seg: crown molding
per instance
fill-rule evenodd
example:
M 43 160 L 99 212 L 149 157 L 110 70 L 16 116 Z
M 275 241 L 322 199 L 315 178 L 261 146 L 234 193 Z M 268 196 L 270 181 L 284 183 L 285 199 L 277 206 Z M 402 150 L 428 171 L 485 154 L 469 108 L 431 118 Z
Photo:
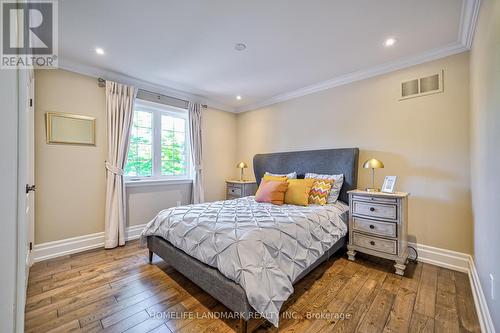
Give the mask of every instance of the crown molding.
M 209 107 L 228 112 L 235 112 L 234 108 L 213 100 L 207 97 L 196 94 L 190 93 L 169 87 L 157 84 L 147 81 L 139 79 L 117 72 L 93 66 L 86 65 L 61 58 L 59 61 L 59 69 L 61 69 L 97 78 L 101 77 L 101 78 L 135 86 L 137 88 L 172 97 L 192 101 L 203 104 L 207 104 Z
M 354 82 L 366 79 L 391 72 L 449 56 L 470 50 L 472 44 L 480 6 L 480 0 L 463 0 L 461 12 L 458 37 L 456 42 L 446 46 L 425 52 L 419 55 L 386 63 L 362 70 L 339 76 L 326 81 L 321 82 L 285 93 L 280 94 L 260 102 L 236 108 L 236 112 L 240 113 L 253 110 L 289 100 Z
M 474 35 L 480 8 L 481 0 L 464 0 L 462 6 L 461 16 L 459 30 L 459 36 L 458 36 L 460 43 L 468 49 L 470 49 L 472 46 Z
M 426 52 L 419 55 L 386 63 L 376 66 L 336 77 L 332 79 L 315 84 L 289 92 L 275 96 L 263 101 L 253 104 L 237 108 L 235 111 L 239 113 L 253 110 L 307 95 L 362 80 L 388 73 L 445 57 L 469 50 L 460 43 L 453 43 L 453 44 L 437 49 Z

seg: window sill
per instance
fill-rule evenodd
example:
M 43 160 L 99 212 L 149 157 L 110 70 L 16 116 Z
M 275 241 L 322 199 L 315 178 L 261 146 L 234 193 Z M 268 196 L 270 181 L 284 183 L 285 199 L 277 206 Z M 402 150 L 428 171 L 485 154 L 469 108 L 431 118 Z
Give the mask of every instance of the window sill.
M 127 188 L 130 187 L 137 187 L 158 186 L 173 185 L 190 184 L 192 183 L 192 179 L 146 179 L 142 180 L 131 180 L 125 181 L 125 185 Z

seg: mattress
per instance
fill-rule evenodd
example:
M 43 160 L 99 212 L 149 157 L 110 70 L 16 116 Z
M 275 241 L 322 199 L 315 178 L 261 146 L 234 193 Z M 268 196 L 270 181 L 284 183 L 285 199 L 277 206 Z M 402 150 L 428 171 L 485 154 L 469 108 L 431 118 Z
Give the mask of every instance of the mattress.
M 161 212 L 146 226 L 141 235 L 141 239 L 144 245 L 147 236 L 160 236 L 179 249 L 202 262 L 218 269 L 223 275 L 239 284 L 246 293 L 249 304 L 262 316 L 278 327 L 279 311 L 282 305 L 293 292 L 293 284 L 302 273 L 347 233 L 347 218 L 348 206 L 340 202 L 323 206 L 311 205 L 306 207 L 291 205 L 278 206 L 266 203 L 257 203 L 252 196 L 237 199 L 169 208 Z

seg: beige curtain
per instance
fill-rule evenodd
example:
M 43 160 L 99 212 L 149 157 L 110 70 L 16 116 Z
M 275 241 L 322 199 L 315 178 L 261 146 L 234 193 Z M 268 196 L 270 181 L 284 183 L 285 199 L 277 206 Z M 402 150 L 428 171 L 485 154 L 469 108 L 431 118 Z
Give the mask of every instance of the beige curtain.
M 191 102 L 188 104 L 189 122 L 190 143 L 191 159 L 193 164 L 194 172 L 192 192 L 192 203 L 196 204 L 204 202 L 204 193 L 202 169 L 202 113 L 200 104 Z
M 105 164 L 106 168 L 106 195 L 105 218 L 105 248 L 113 248 L 125 244 L 125 193 L 123 177 L 125 164 L 127 158 L 130 134 L 133 116 L 133 107 L 137 90 L 133 87 L 106 80 L 106 101 L 108 148 L 107 160 Z

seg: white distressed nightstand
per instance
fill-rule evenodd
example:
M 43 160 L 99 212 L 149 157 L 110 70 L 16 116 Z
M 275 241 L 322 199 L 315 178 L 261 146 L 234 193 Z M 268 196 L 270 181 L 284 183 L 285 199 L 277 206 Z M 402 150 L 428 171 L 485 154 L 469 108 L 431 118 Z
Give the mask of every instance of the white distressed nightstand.
M 401 192 L 390 193 L 376 192 L 367 192 L 363 190 L 354 190 L 349 192 L 349 198 L 350 213 L 349 222 L 349 232 L 348 259 L 354 261 L 356 252 L 361 252 L 395 261 L 396 274 L 403 275 L 406 267 L 408 252 L 407 230 L 408 226 L 408 199 L 409 193 Z
M 245 181 L 235 180 L 226 180 L 226 199 L 233 199 L 248 196 L 254 195 L 256 191 L 257 187 L 255 181 L 249 181 L 243 180 Z

